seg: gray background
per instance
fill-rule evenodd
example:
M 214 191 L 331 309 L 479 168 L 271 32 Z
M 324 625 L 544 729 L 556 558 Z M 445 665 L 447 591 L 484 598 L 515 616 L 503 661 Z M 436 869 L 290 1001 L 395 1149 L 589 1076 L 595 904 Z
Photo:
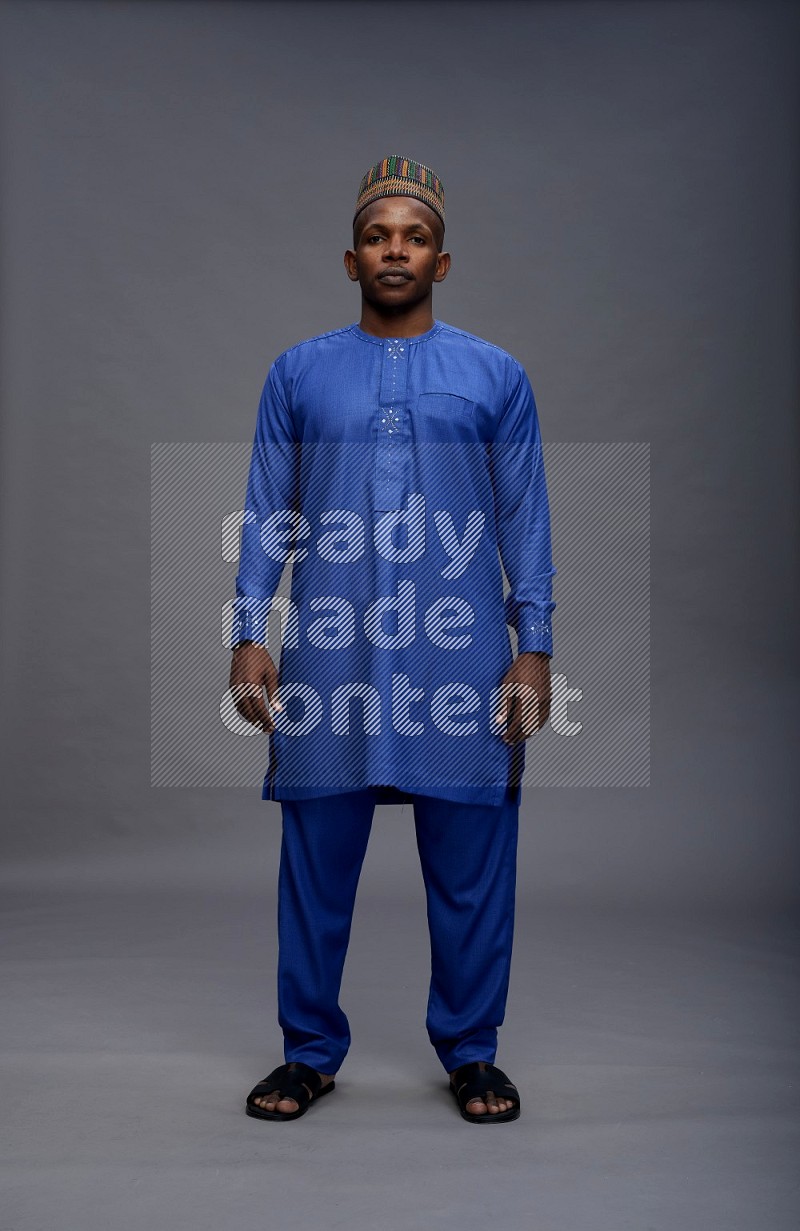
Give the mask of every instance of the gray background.
M 213 1228 L 266 1217 L 283 1227 L 533 1226 L 539 1229 L 795 1226 L 796 998 L 797 492 L 797 8 L 773 4 L 65 3 L 2 4 L 2 609 L 6 984 L 6 1226 Z M 153 441 L 249 442 L 268 363 L 290 343 L 358 318 L 357 292 L 340 266 L 359 177 L 389 151 L 432 164 L 446 185 L 452 273 L 435 295 L 436 316 L 498 342 L 528 368 L 546 441 L 650 441 L 652 487 L 652 751 L 649 789 L 528 790 L 521 817 L 518 920 L 511 994 L 498 1060 L 523 1092 L 523 1118 L 480 1135 L 459 1119 L 423 1030 L 427 953 L 422 892 L 409 807 L 379 809 L 360 891 L 343 993 L 355 1039 L 335 1095 L 292 1126 L 258 1123 L 243 1116 L 243 1096 L 281 1057 L 274 997 L 274 913 L 280 810 L 253 789 L 150 789 L 149 466 Z M 175 706 L 193 664 L 191 611 L 175 626 Z

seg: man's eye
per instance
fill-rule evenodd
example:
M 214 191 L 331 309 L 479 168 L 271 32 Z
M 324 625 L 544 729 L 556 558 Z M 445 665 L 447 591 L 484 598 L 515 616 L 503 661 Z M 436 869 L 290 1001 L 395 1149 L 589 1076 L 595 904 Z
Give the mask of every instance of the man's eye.
M 410 238 L 412 238 L 412 242 L 423 244 L 425 243 L 424 237 L 420 236 L 414 236 Z
M 380 240 L 382 236 L 374 235 L 367 238 L 367 243 L 372 243 Z

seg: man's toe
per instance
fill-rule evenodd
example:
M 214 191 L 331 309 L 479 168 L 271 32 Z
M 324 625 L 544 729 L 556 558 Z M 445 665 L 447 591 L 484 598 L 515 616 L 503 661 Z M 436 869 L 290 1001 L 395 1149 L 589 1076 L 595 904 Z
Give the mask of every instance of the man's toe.
M 296 1101 L 290 1098 L 282 1098 L 279 1090 L 275 1090 L 254 1100 L 260 1106 L 265 1110 L 272 1112 L 276 1110 L 282 1113 L 291 1112 L 297 1110 L 298 1105 Z
M 492 1092 L 487 1092 L 486 1101 L 476 1098 L 469 1101 L 467 1105 L 467 1112 L 473 1115 L 496 1114 L 508 1110 L 515 1105 L 513 1100 L 495 1097 Z

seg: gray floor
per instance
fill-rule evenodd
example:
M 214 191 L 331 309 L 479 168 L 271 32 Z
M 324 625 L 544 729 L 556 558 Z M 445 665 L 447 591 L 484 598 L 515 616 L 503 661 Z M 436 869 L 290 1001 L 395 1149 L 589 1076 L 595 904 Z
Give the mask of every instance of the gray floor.
M 293 1124 L 260 1123 L 243 1115 L 244 1095 L 282 1056 L 274 999 L 275 827 L 249 837 L 264 855 L 241 872 L 241 833 L 199 842 L 190 859 L 175 840 L 127 852 L 17 866 L 3 895 L 5 940 L 4 1229 L 215 1231 L 230 1226 L 415 1228 L 501 1226 L 547 1231 L 794 1228 L 797 1224 L 796 930 L 780 915 L 695 914 L 559 904 L 520 894 L 511 991 L 497 1059 L 520 1088 L 524 1104 L 520 1121 L 482 1130 L 461 1121 L 423 1028 L 428 954 L 421 884 L 397 897 L 372 875 L 378 857 L 367 854 L 342 995 L 354 1038 L 334 1094 Z M 379 809 L 375 845 L 396 841 L 401 864 L 414 860 L 408 828 L 392 827 Z

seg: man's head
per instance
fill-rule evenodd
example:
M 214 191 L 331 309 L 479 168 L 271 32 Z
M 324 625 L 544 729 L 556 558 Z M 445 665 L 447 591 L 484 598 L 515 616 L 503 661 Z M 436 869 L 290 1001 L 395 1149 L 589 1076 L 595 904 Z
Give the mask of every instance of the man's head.
M 409 160 L 391 157 L 374 166 L 362 179 L 353 222 L 353 249 L 345 253 L 345 265 L 349 278 L 360 283 L 364 300 L 382 310 L 405 312 L 430 298 L 432 284 L 445 278 L 450 267 L 450 255 L 442 251 L 444 239 L 444 193 L 441 183 L 430 169 Z

